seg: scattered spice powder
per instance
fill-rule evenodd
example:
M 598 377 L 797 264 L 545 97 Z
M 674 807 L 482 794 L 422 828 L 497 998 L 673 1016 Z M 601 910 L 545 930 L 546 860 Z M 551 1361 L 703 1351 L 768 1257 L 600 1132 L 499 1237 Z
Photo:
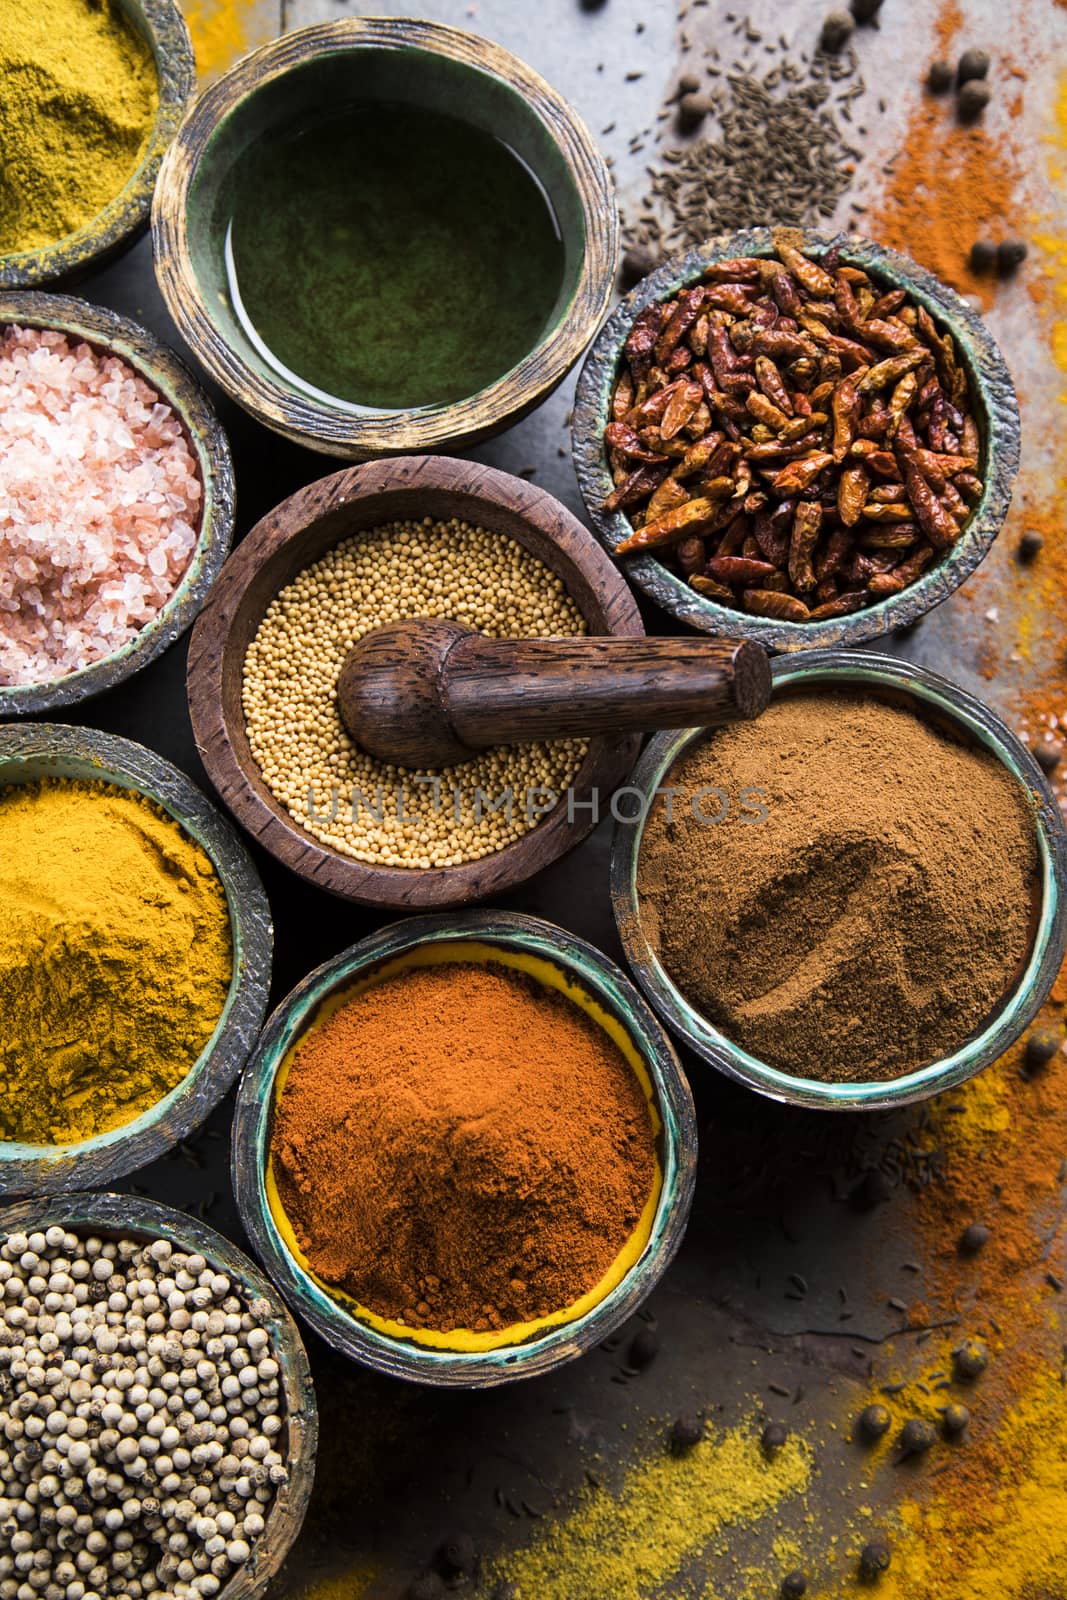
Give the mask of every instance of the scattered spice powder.
M 507 967 L 447 961 L 399 973 L 347 1000 L 304 1038 L 294 1054 L 276 1109 L 271 1151 L 280 1199 L 313 1272 L 377 1315 L 412 1328 L 487 1333 L 561 1312 L 597 1287 L 633 1233 L 652 1191 L 655 1166 L 651 1113 L 635 1073 L 606 1032 L 560 992 Z
M 171 407 L 125 362 L 49 329 L 9 327 L 0 335 L 0 541 L 5 555 L 0 570 L 0 686 L 44 683 L 83 669 L 127 644 L 160 612 L 182 579 L 197 541 L 203 490 L 189 442 Z
M 959 1047 L 1007 991 L 1028 951 L 1037 855 L 1033 821 L 1018 784 L 991 754 L 957 744 L 909 711 L 869 696 L 807 692 L 775 701 L 757 722 L 720 730 L 681 759 L 666 781 L 690 796 L 710 786 L 731 795 L 746 789 L 762 791 L 767 820 L 755 823 L 739 808 L 715 826 L 702 825 L 689 807 L 658 805 L 647 822 L 638 867 L 638 893 L 644 926 L 668 973 L 691 1002 L 731 1039 L 780 1070 L 824 1082 L 896 1078 Z
M 160 1100 L 186 1076 L 213 1034 L 226 1002 L 232 977 L 232 945 L 226 896 L 209 858 L 168 814 L 132 791 L 71 779 L 0 789 L 0 1139 L 36 1144 L 70 1144 L 126 1124 Z

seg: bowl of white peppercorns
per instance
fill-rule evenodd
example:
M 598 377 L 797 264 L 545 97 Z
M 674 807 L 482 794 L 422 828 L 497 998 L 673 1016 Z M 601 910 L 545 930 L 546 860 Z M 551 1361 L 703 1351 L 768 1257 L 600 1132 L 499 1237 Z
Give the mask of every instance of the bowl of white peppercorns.
M 0 1212 L 0 1597 L 4 1600 L 164 1600 L 250 1600 L 265 1590 L 300 1530 L 313 1481 L 317 1423 L 310 1369 L 296 1326 L 269 1282 L 231 1242 L 180 1212 L 129 1196 L 78 1193 L 21 1202 Z

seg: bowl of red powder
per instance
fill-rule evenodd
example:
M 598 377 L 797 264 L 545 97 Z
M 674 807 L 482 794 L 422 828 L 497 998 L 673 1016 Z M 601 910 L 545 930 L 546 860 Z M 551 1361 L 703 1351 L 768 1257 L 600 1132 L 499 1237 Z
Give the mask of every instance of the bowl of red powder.
M 631 970 L 660 1017 L 696 1054 L 722 1072 L 774 1099 L 813 1108 L 859 1110 L 896 1107 L 957 1087 L 1009 1050 L 1046 1001 L 1067 949 L 1067 832 L 1046 779 L 1033 758 L 988 707 L 949 681 L 908 662 L 871 654 L 823 650 L 775 660 L 771 703 L 747 740 L 717 729 L 658 734 L 649 744 L 630 782 L 648 798 L 635 824 L 618 824 L 612 853 L 611 890 L 618 928 Z
M 254 1248 L 296 1311 L 336 1348 L 377 1370 L 431 1384 L 480 1388 L 551 1370 L 598 1344 L 636 1310 L 666 1268 L 683 1235 L 695 1184 L 696 1132 L 692 1100 L 672 1046 L 636 990 L 601 953 L 556 926 L 524 915 L 490 912 L 405 920 L 366 939 L 311 974 L 272 1016 L 242 1080 L 233 1130 L 236 1198 Z
M 149 332 L 113 313 L 75 298 L 20 292 L 0 293 L 0 665 L 0 717 L 46 714 L 114 687 L 160 655 L 191 625 L 225 559 L 234 531 L 233 465 L 225 435 L 207 396 L 175 355 Z

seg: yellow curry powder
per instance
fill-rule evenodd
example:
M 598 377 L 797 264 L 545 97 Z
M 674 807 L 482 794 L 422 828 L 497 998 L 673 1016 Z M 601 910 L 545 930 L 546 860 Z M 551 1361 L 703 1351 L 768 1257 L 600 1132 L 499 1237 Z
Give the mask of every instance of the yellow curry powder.
M 0 790 L 0 1139 L 38 1144 L 68 1144 L 95 1136 L 133 1120 L 184 1079 L 211 1036 L 224 1009 L 232 976 L 232 945 L 226 896 L 207 854 L 165 813 L 136 794 L 109 785 L 68 780 L 52 780 Z
M 0 0 L 0 153 L 0 254 L 20 253 L 45 247 L 81 229 L 120 193 L 144 157 L 158 105 L 158 79 L 148 43 L 130 26 L 117 0 Z

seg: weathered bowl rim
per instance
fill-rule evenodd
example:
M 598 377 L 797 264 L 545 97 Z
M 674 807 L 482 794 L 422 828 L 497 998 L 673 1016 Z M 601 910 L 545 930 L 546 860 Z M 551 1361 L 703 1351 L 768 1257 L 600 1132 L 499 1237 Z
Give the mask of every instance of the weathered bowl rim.
M 952 594 L 981 562 L 1003 525 L 1019 460 L 1020 436 L 1018 407 L 1012 380 L 998 347 L 981 318 L 961 296 L 908 257 L 860 235 L 803 230 L 805 246 L 819 253 L 840 244 L 843 260 L 905 290 L 953 334 L 971 381 L 976 408 L 984 426 L 986 463 L 984 492 L 956 546 L 903 592 L 849 616 L 812 623 L 791 623 L 753 616 L 700 596 L 651 554 L 622 561 L 627 576 L 664 610 L 691 626 L 707 633 L 754 639 L 769 650 L 784 652 L 864 643 L 912 625 Z M 577 383 L 571 433 L 573 462 L 590 524 L 610 554 L 633 530 L 624 512 L 604 513 L 602 504 L 614 487 L 602 441 L 613 385 L 625 340 L 640 310 L 699 280 L 706 265 L 738 256 L 771 254 L 773 229 L 763 227 L 711 238 L 668 259 L 629 293 L 602 328 L 586 358 Z
M 562 567 L 575 569 L 600 598 L 614 637 L 642 637 L 643 627 L 633 594 L 593 537 L 559 501 L 533 484 L 482 464 L 445 456 L 416 456 L 377 461 L 346 468 L 297 490 L 263 517 L 236 548 L 193 632 L 188 661 L 189 704 L 194 736 L 208 775 L 228 808 L 264 849 L 308 882 L 360 904 L 402 912 L 441 910 L 511 891 L 578 844 L 595 826 L 589 795 L 608 793 L 629 774 L 639 748 L 639 736 L 595 736 L 572 786 L 580 797 L 571 811 L 563 798 L 532 830 L 495 853 L 456 866 L 424 869 L 377 866 L 344 855 L 307 835 L 276 800 L 271 805 L 257 793 L 244 761 L 235 748 L 224 690 L 227 652 L 244 594 L 275 549 L 279 521 L 292 524 L 277 545 L 298 544 L 310 528 L 335 509 L 403 489 L 420 503 L 420 511 L 382 513 L 382 521 L 400 516 L 451 515 L 440 500 L 455 493 L 507 511 L 558 549 Z
M 315 24 L 287 33 L 246 56 L 205 90 L 190 110 L 164 162 L 153 207 L 152 226 L 156 274 L 163 297 L 184 339 L 211 376 L 249 413 L 266 426 L 313 449 L 351 460 L 468 445 L 518 419 L 554 389 L 582 354 L 611 301 L 619 253 L 619 223 L 610 173 L 584 122 L 550 84 L 518 58 L 491 40 L 444 24 L 408 18 L 356 17 Z M 586 240 L 580 280 L 568 305 L 531 352 L 510 372 L 467 399 L 441 406 L 354 414 L 298 395 L 256 372 L 223 336 L 207 312 L 188 248 L 187 217 L 188 196 L 203 151 L 226 116 L 256 91 L 316 57 L 360 49 L 418 51 L 440 55 L 506 84 L 538 117 L 565 160 L 581 203 Z
M 297 1324 L 274 1285 L 245 1253 L 217 1230 L 173 1208 L 142 1197 L 96 1191 L 77 1190 L 4 1204 L 0 1211 L 0 1238 L 16 1231 L 43 1231 L 52 1226 L 127 1236 L 162 1237 L 192 1253 L 198 1253 L 236 1279 L 249 1299 L 261 1299 L 270 1307 L 265 1320 L 279 1368 L 289 1430 L 289 1479 L 279 1490 L 251 1556 L 219 1592 L 216 1600 L 255 1600 L 271 1582 L 300 1531 L 307 1510 L 314 1479 L 318 1431 L 317 1405 L 309 1362 Z M 261 1546 L 273 1545 L 261 1571 Z
M 214 1033 L 190 1071 L 170 1093 L 134 1121 L 102 1135 L 70 1145 L 40 1146 L 0 1140 L 0 1195 L 43 1194 L 104 1185 L 156 1160 L 201 1124 L 229 1090 L 253 1048 L 267 1008 L 272 963 L 273 931 L 269 904 L 255 868 L 240 837 L 225 818 L 181 770 L 151 750 L 132 741 L 96 730 L 62 724 L 29 723 L 0 726 L 0 791 L 45 776 L 77 776 L 88 781 L 117 781 L 161 806 L 209 854 L 226 895 L 234 948 L 234 969 L 227 1003 Z M 8 775 L 20 764 L 31 770 Z
M 226 434 L 208 397 L 177 355 L 146 329 L 120 315 L 75 297 L 28 290 L 0 291 L 0 324 L 58 330 L 124 359 L 169 404 L 181 422 L 196 458 L 203 493 L 198 539 L 182 580 L 156 616 L 129 642 L 81 670 L 43 683 L 0 687 L 0 717 L 41 716 L 78 703 L 119 685 L 160 656 L 192 625 L 224 563 L 233 539 L 235 515 L 234 469 Z
M 771 662 L 774 687 L 847 690 L 865 687 L 902 692 L 954 723 L 965 735 L 994 754 L 1028 794 L 1040 853 L 1042 905 L 1029 960 L 1014 988 L 982 1031 L 951 1054 L 897 1079 L 859 1083 L 831 1083 L 797 1078 L 767 1065 L 732 1042 L 691 1006 L 664 970 L 643 931 L 635 881 L 644 826 L 617 825 L 612 844 L 609 887 L 617 926 L 630 970 L 664 1024 L 709 1065 L 771 1099 L 806 1108 L 843 1111 L 893 1109 L 960 1086 L 1007 1051 L 1045 1003 L 1067 951 L 1067 830 L 1050 786 L 1034 758 L 988 706 L 951 681 L 911 662 L 870 652 L 836 649 L 782 656 Z M 683 752 L 706 735 L 706 729 L 656 734 L 644 751 L 630 782 L 647 795 L 654 792 Z
M 517 913 L 486 911 L 459 915 L 409 918 L 386 926 L 315 969 L 284 999 L 269 1019 L 239 1087 L 233 1127 L 233 1171 L 236 1201 L 253 1248 L 294 1310 L 337 1350 L 376 1371 L 430 1385 L 481 1388 L 550 1372 L 605 1340 L 637 1310 L 668 1266 L 684 1236 L 695 1185 L 697 1132 L 691 1093 L 669 1037 L 627 976 L 597 948 L 549 921 Z M 443 1351 L 383 1335 L 349 1314 L 294 1261 L 275 1224 L 262 1184 L 273 1111 L 273 1086 L 279 1065 L 326 995 L 349 984 L 353 976 L 419 946 L 476 941 L 536 954 L 567 973 L 623 1023 L 646 1063 L 662 1123 L 662 1189 L 650 1240 L 620 1283 L 586 1315 L 553 1327 L 525 1343 L 489 1352 Z
M 122 189 L 99 213 L 74 233 L 34 251 L 0 256 L 0 288 L 31 288 L 75 275 L 123 250 L 146 228 L 158 175 L 165 153 L 176 133 L 196 82 L 196 66 L 190 34 L 177 0 L 119 0 L 131 23 L 146 38 L 152 51 L 158 79 L 158 107 L 145 155 Z

